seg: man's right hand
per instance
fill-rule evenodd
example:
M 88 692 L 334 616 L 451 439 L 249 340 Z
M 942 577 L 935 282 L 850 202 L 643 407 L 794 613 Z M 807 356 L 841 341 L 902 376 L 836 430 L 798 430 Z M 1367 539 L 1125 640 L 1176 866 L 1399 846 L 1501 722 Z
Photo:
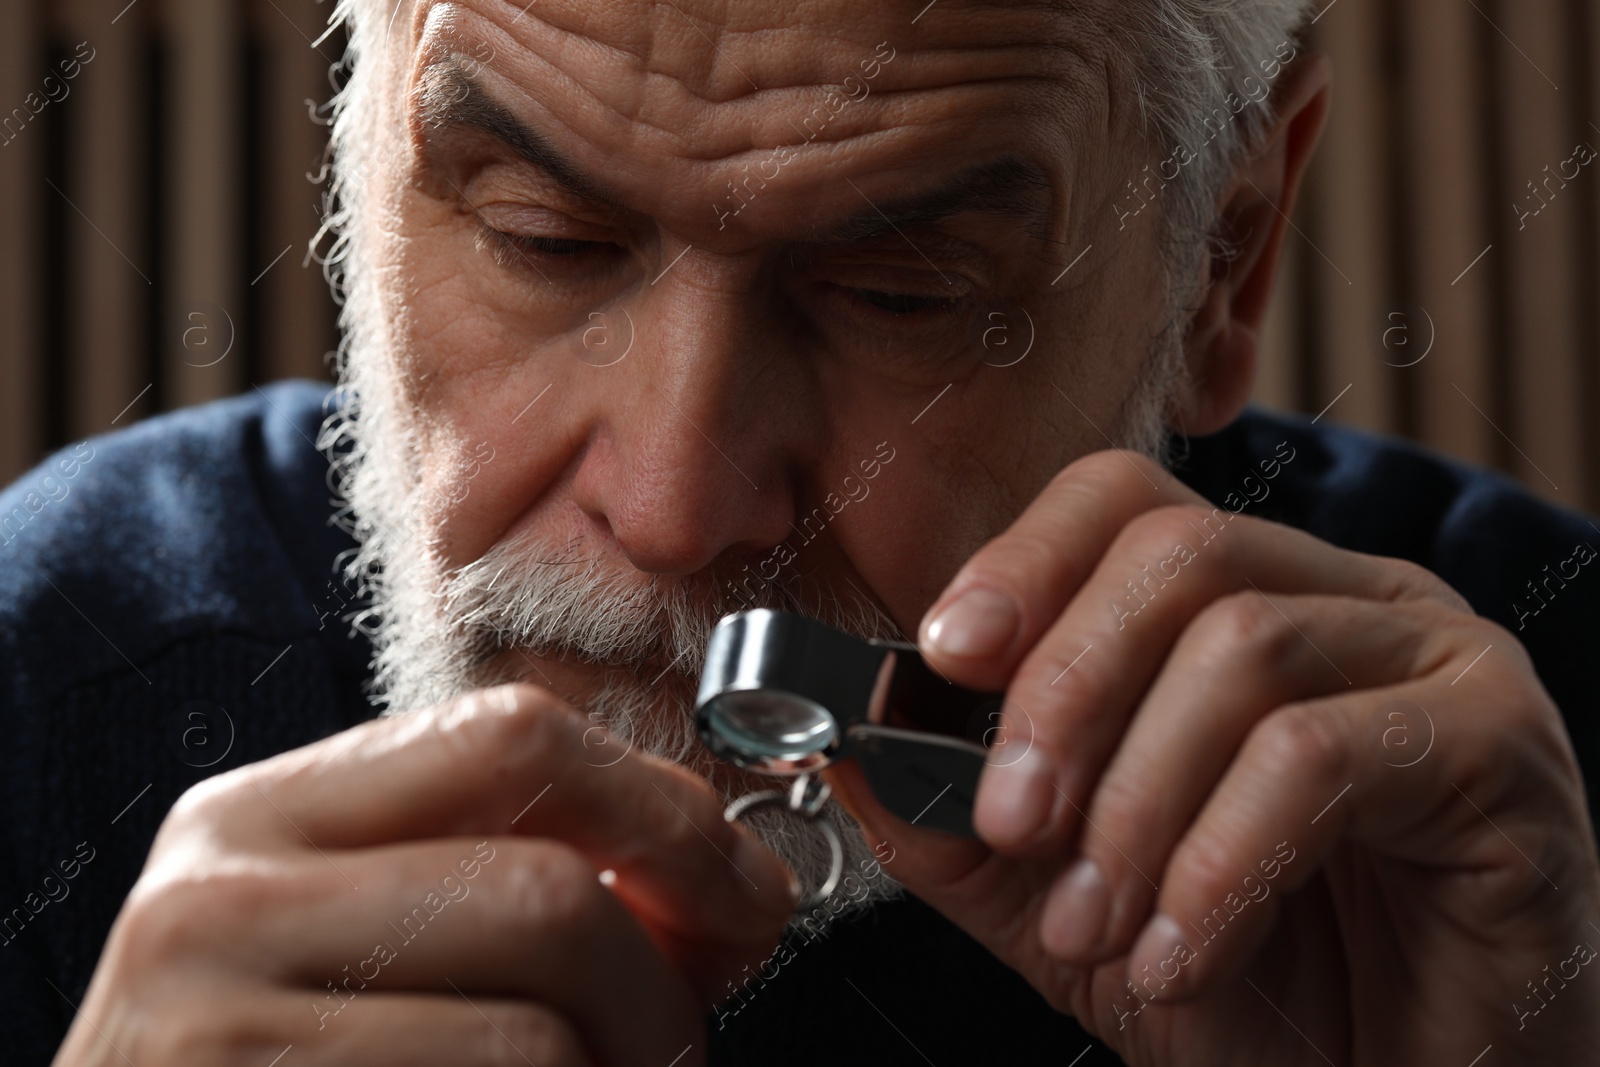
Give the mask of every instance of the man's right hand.
M 385 1064 L 689 1065 L 703 1060 L 705 1012 L 725 995 L 727 981 L 771 951 L 792 906 L 791 876 L 782 863 L 745 831 L 725 823 L 712 789 L 685 769 L 635 753 L 605 767 L 584 740 L 592 726 L 543 689 L 507 685 L 411 715 L 375 720 L 320 742 L 208 780 L 188 791 L 173 807 L 112 930 L 78 1015 L 54 1063 L 59 1067 L 121 1063 L 264 1067 L 291 1045 L 294 1066 Z M 598 875 L 615 871 L 609 889 Z

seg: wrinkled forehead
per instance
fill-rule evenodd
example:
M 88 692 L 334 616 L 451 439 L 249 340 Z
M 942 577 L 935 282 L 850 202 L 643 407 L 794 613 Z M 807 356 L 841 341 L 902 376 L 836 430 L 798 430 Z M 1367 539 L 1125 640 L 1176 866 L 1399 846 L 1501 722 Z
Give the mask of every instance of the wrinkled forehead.
M 556 72 L 590 88 L 626 74 L 645 74 L 669 107 L 743 100 L 761 93 L 837 82 L 841 64 L 885 41 L 902 53 L 915 53 L 927 87 L 982 71 L 982 76 L 1066 82 L 1081 90 L 1106 80 L 1106 66 L 1125 46 L 1133 4 L 1051 2 L 1025 3 L 960 0 L 800 0 L 666 0 L 656 3 L 621 0 L 421 0 L 413 5 L 413 24 L 428 27 L 423 36 L 435 47 L 488 25 L 516 44 L 541 54 Z
M 961 151 L 987 157 L 1006 151 L 1045 158 L 1101 154 L 1132 125 L 1119 107 L 1128 96 L 1127 8 L 1108 4 L 818 0 L 788 4 L 767 0 L 668 0 L 659 4 L 608 0 L 457 0 L 419 4 L 408 21 L 416 38 L 406 76 L 413 107 L 419 107 L 442 70 L 458 82 L 462 73 L 496 102 L 536 122 L 558 140 L 606 145 L 608 153 L 687 164 L 650 177 L 652 182 L 691 182 L 704 170 L 777 146 L 799 146 L 812 164 L 867 155 L 912 177 L 931 157 Z M 607 158 L 579 160 L 591 169 L 605 167 Z

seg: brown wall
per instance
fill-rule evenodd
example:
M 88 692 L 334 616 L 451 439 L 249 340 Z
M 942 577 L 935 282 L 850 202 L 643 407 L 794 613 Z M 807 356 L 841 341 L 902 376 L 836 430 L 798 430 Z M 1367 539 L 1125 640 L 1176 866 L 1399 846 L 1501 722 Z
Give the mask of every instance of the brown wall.
M 1600 510 L 1600 450 L 1591 424 L 1600 408 L 1600 366 L 1595 339 L 1600 322 L 1600 158 L 1562 185 L 1578 142 L 1600 149 L 1600 86 L 1591 57 L 1600 52 L 1600 10 L 1592 0 L 1336 0 L 1314 27 L 1315 41 L 1334 60 L 1335 86 L 1332 116 L 1301 203 L 1265 345 L 1257 399 L 1272 406 L 1315 413 L 1341 395 L 1328 418 L 1410 437 L 1453 455 L 1509 471 L 1533 490 L 1568 505 Z M 1527 183 L 1538 181 L 1548 206 L 1520 221 L 1515 205 L 1539 206 Z
M 328 376 L 324 356 L 335 345 L 334 310 L 317 262 L 307 262 L 307 244 L 320 223 L 322 188 L 308 180 L 320 171 L 325 131 L 308 118 L 307 98 L 327 99 L 329 66 L 341 55 L 341 39 L 311 48 L 331 5 L 310 0 L 37 0 L 0 0 L 0 121 L 18 106 L 29 120 L 0 128 L 0 450 L 0 483 L 12 479 L 51 447 L 180 406 L 245 391 L 253 384 L 291 376 Z M 61 97 L 30 115 L 28 93 Z
M 1582 140 L 1600 149 L 1600 87 L 1590 57 L 1600 52 L 1600 7 L 1592 0 L 1333 0 L 1313 31 L 1337 70 L 1334 115 L 1295 220 L 1281 286 L 1265 339 L 1258 401 L 1339 421 L 1410 436 L 1449 453 L 1507 470 L 1540 493 L 1569 505 L 1600 509 L 1600 447 L 1590 425 L 1600 406 L 1600 166 L 1585 166 L 1569 181 L 1555 176 Z M 332 301 L 306 246 L 320 219 L 323 130 L 309 119 L 307 100 L 324 101 L 341 40 L 311 48 L 331 5 L 304 0 L 53 0 L 0 0 L 0 118 L 10 113 L 85 41 L 94 56 L 67 85 L 69 95 L 2 133 L 0 148 L 0 484 L 10 480 L 54 446 L 177 406 L 231 394 L 277 377 L 322 375 L 334 341 Z M 1527 183 L 1538 181 L 1548 207 L 1520 222 L 1514 204 L 1538 205 Z

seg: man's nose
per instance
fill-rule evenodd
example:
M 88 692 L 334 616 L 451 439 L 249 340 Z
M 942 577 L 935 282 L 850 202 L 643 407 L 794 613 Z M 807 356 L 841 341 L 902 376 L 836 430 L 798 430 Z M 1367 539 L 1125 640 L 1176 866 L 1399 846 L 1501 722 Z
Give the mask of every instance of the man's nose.
M 792 532 L 797 480 L 822 420 L 805 416 L 817 387 L 791 349 L 793 342 L 757 305 L 747 287 L 716 286 L 681 262 L 631 306 L 638 333 L 631 367 L 599 401 L 602 415 L 574 483 L 575 500 L 592 519 L 607 525 L 632 564 L 644 573 L 685 574 L 700 571 L 728 550 L 757 551 L 776 545 Z

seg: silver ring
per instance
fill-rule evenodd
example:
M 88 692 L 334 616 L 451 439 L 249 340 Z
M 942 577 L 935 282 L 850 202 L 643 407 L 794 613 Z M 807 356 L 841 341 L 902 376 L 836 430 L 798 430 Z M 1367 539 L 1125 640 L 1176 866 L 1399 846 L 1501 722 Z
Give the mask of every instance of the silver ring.
M 838 887 L 843 873 L 843 848 L 838 832 L 831 820 L 821 815 L 821 807 L 831 792 L 825 782 L 812 796 L 806 796 L 810 789 L 809 776 L 802 776 L 789 792 L 773 790 L 746 795 L 733 802 L 725 811 L 725 820 L 730 823 L 736 822 L 751 811 L 768 807 L 782 807 L 799 815 L 808 823 L 820 830 L 829 843 L 831 858 L 829 874 L 821 887 L 801 899 L 795 906 L 796 915 L 809 912 L 827 901 Z
M 831 786 L 815 775 L 805 773 L 795 780 L 788 797 L 788 803 L 791 810 L 809 820 L 819 819 L 822 808 L 831 796 Z

